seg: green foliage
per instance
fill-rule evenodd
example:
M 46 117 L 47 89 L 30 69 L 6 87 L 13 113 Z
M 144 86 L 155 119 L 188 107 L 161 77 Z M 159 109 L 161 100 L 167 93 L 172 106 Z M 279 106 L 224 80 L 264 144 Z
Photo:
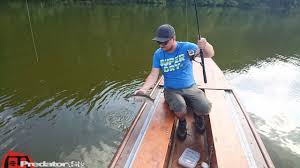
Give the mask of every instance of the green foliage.
M 273 0 L 272 3 L 273 1 L 274 5 L 276 5 L 275 7 L 279 6 L 283 8 L 294 8 L 299 7 L 300 3 L 300 0 Z
M 199 7 L 202 6 L 216 7 L 214 6 L 223 7 L 234 7 L 245 8 L 262 7 L 266 7 L 280 9 L 289 9 L 296 8 L 300 6 L 300 0 L 196 0 L 197 3 Z M 160 5 L 164 6 L 168 4 L 187 4 L 185 3 L 192 5 L 194 2 L 194 0 L 27 0 L 31 2 L 35 1 L 34 2 L 40 1 L 49 4 L 87 4 L 106 3 L 113 4 L 117 3 L 118 4 L 122 3 L 123 4 L 130 3 L 147 4 L 151 4 Z M 4 1 L 9 2 L 13 7 L 14 3 L 14 2 L 18 2 L 21 0 L 6 0 Z
M 215 6 L 234 7 L 248 8 L 257 7 L 267 7 L 274 8 L 287 9 L 296 8 L 300 6 L 300 0 L 196 0 L 198 5 L 203 6 Z M 186 0 L 181 0 L 184 1 Z
M 223 2 L 224 6 L 233 7 L 237 6 L 240 4 L 235 0 L 224 0 L 224 4 Z

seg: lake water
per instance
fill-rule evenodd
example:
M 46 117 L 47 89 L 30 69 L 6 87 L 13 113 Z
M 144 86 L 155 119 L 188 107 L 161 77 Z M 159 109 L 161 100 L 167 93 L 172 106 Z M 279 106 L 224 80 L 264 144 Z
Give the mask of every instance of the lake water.
M 89 167 L 107 167 L 123 137 L 141 104 L 123 98 L 137 89 L 150 71 L 153 51 L 159 46 L 151 41 L 157 26 L 166 22 L 175 26 L 178 41 L 195 41 L 197 32 L 193 6 L 149 6 L 143 5 L 49 4 L 39 3 L 29 4 L 30 17 L 36 49 L 35 52 L 25 3 L 17 2 L 1 3 L 0 10 L 0 132 L 0 158 L 10 149 L 28 154 L 36 161 L 83 161 Z M 300 101 L 300 12 L 285 13 L 269 10 L 249 10 L 214 8 L 199 8 L 200 31 L 215 47 L 216 54 L 214 59 L 236 90 L 241 100 L 256 126 L 276 167 L 289 168 L 300 167 L 300 115 L 299 111 Z

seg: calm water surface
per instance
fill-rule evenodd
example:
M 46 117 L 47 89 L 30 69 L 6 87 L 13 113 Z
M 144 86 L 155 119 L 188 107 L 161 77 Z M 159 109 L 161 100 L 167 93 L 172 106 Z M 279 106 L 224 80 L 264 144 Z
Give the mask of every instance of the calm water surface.
M 28 154 L 36 161 L 66 161 L 75 160 L 84 161 L 88 167 L 107 167 L 120 142 L 141 104 L 125 100 L 124 97 L 142 85 L 144 79 L 151 68 L 152 53 L 157 46 L 151 39 L 157 26 L 164 23 L 171 23 L 176 29 L 178 40 L 194 41 L 197 33 L 193 8 L 182 6 L 166 7 L 162 6 L 152 7 L 140 5 L 121 6 L 97 5 L 86 6 L 80 5 L 46 5 L 41 3 L 29 4 L 30 14 L 36 44 L 37 54 L 35 56 L 25 3 L 1 3 L 0 10 L 0 144 L 0 158 L 10 149 Z M 300 21 L 300 12 L 282 13 L 264 10 L 210 9 L 200 8 L 199 13 L 201 32 L 215 47 L 216 53 L 215 60 L 236 89 L 242 101 L 254 122 L 273 160 L 276 167 L 289 168 L 300 167 L 300 115 L 299 111 L 300 101 Z

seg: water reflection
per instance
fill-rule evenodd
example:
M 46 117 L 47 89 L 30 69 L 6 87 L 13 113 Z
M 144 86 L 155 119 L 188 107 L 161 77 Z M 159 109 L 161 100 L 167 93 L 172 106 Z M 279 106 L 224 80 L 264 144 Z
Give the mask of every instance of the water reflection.
M 139 107 L 140 103 L 129 102 L 124 99 L 125 96 L 133 92 L 141 83 L 138 79 L 131 81 L 104 81 L 92 87 L 86 94 L 65 90 L 58 91 L 52 96 L 46 97 L 30 96 L 20 90 L 1 89 L 0 95 L 1 97 L 0 140 L 1 147 L 8 149 L 14 149 L 28 151 L 29 153 L 38 153 L 45 151 L 49 152 L 39 155 L 34 155 L 35 160 L 52 160 L 59 159 L 60 161 L 67 160 L 77 160 L 84 161 L 90 167 L 95 167 L 95 165 L 107 165 L 112 157 L 124 133 L 124 129 L 128 128 Z M 68 145 L 64 145 L 67 141 Z M 5 154 L 1 151 L 1 155 Z
M 54 161 L 77 160 L 86 162 L 88 167 L 106 167 L 122 138 L 126 128 L 128 128 L 141 103 L 137 103 L 125 100 L 125 96 L 133 92 L 140 84 L 148 69 L 142 63 L 149 62 L 152 58 L 148 57 L 149 44 L 146 50 L 142 45 L 146 46 L 141 38 L 147 36 L 151 40 L 152 34 L 149 27 L 140 23 L 144 22 L 144 15 L 139 15 L 134 21 L 130 18 L 141 12 L 143 8 L 100 6 L 93 8 L 69 8 L 65 6 L 56 6 L 46 7 L 38 3 L 29 4 L 32 20 L 34 35 L 37 41 L 37 48 L 39 55 L 39 63 L 35 61 L 24 3 L 17 3 L 10 8 L 4 8 L 1 12 L 0 18 L 2 26 L 0 28 L 1 37 L 0 44 L 0 72 L 1 78 L 0 89 L 0 143 L 1 147 L 0 158 L 10 149 L 22 152 L 32 156 L 35 161 Z M 131 36 L 131 31 L 140 32 L 140 35 Z M 149 28 L 148 34 L 140 31 Z M 136 42 L 128 44 L 128 40 Z
M 289 167 L 293 167 L 300 164 L 299 160 L 300 156 L 300 125 L 299 123 L 300 117 L 298 108 L 300 104 L 300 96 L 299 92 L 300 86 L 299 80 L 300 74 L 300 61 L 298 55 L 288 56 L 278 55 L 260 62 L 255 65 L 249 66 L 242 70 L 240 73 L 236 71 L 227 71 L 226 76 L 237 89 L 237 91 L 242 101 L 254 122 L 257 128 L 264 139 L 267 139 L 265 143 L 273 160 L 277 166 Z M 281 149 L 285 155 L 294 158 L 299 158 L 296 160 L 292 160 L 291 163 L 283 161 L 288 158 L 279 154 Z

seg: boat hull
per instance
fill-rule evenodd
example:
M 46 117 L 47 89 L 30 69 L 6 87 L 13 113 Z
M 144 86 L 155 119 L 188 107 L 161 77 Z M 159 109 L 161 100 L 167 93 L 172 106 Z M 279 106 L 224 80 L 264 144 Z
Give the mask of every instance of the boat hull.
M 158 82 L 151 92 L 151 96 L 156 98 L 153 104 L 144 103 L 141 108 L 137 116 L 133 122 L 112 161 L 109 167 L 141 167 L 145 168 L 160 167 L 173 167 L 171 168 L 181 167 L 178 163 L 178 159 L 186 148 L 190 148 L 200 153 L 200 160 L 196 167 L 201 167 L 201 163 L 205 162 L 211 167 L 237 167 L 241 168 L 246 167 L 274 167 L 274 166 L 265 148 L 250 119 L 241 104 L 237 96 L 219 68 L 211 58 L 205 58 L 207 78 L 208 83 L 203 83 L 202 68 L 199 63 L 194 62 L 193 68 L 196 82 L 199 88 L 203 90 L 208 98 L 212 103 L 212 108 L 210 114 L 205 117 L 206 131 L 201 135 L 196 132 L 194 126 L 194 120 L 191 112 L 187 114 L 188 128 L 188 135 L 185 141 L 181 141 L 176 138 L 175 134 L 177 122 L 176 118 L 169 108 L 164 98 L 163 93 L 163 76 Z

